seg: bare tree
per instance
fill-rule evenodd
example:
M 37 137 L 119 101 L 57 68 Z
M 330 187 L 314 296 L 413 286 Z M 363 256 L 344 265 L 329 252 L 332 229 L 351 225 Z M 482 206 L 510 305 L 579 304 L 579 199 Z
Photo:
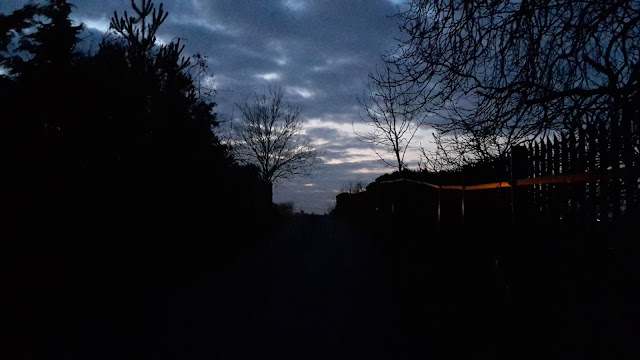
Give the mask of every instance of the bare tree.
M 364 192 L 366 189 L 366 185 L 361 181 L 353 182 L 355 181 L 349 181 L 348 183 L 341 188 L 341 192 L 344 193 L 354 194 Z
M 309 175 L 310 171 L 318 162 L 318 154 L 310 139 L 303 134 L 303 126 L 300 116 L 300 110 L 288 104 L 283 101 L 283 91 L 278 88 L 269 89 L 267 93 L 255 96 L 253 100 L 237 105 L 241 114 L 239 121 L 233 125 L 232 136 L 232 147 L 237 159 L 245 164 L 252 164 L 257 166 L 262 180 L 272 183 L 280 179 L 287 179 L 299 176 Z
M 419 111 L 411 109 L 411 103 L 407 101 L 405 89 L 397 84 L 389 67 L 382 73 L 379 72 L 371 77 L 374 81 L 368 85 L 364 98 L 359 100 L 360 104 L 364 111 L 360 116 L 361 120 L 368 126 L 369 130 L 364 133 L 358 133 L 354 126 L 354 132 L 360 141 L 370 144 L 377 156 L 387 165 L 401 171 L 407 168 L 404 158 L 407 151 L 414 138 L 416 133 L 423 121 Z M 387 153 L 393 155 L 394 160 L 389 160 L 375 148 L 384 147 Z
M 466 163 L 464 146 L 460 146 L 460 143 L 454 139 L 443 139 L 444 136 L 440 133 L 433 133 L 433 148 L 420 147 L 420 161 L 419 166 L 420 170 L 437 173 L 441 171 L 454 170 L 459 168 Z
M 156 34 L 158 29 L 166 19 L 169 14 L 164 11 L 162 2 L 157 9 L 151 0 L 141 0 L 140 6 L 136 5 L 135 0 L 131 0 L 131 4 L 136 16 L 129 16 L 126 10 L 123 16 L 119 17 L 117 11 L 115 11 L 110 23 L 110 28 L 122 36 L 127 40 L 129 55 L 135 58 L 144 57 L 152 50 L 156 42 Z
M 499 156 L 508 153 L 511 147 L 556 130 L 572 131 L 585 123 L 596 121 L 616 121 L 635 134 L 633 146 L 637 147 L 640 128 L 638 104 L 640 96 L 640 2 L 632 0 L 606 1 L 593 0 L 519 1 L 449 0 L 411 0 L 407 9 L 398 14 L 403 34 L 397 50 L 384 57 L 396 77 L 395 85 L 404 88 L 404 93 L 415 105 L 437 114 L 443 121 L 433 123 L 442 133 L 451 135 L 443 140 L 459 142 L 476 157 Z

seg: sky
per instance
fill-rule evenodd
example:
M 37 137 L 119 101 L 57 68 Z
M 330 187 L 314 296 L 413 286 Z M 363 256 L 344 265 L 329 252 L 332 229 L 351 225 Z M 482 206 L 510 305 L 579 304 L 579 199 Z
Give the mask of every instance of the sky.
M 351 183 L 360 182 L 367 184 L 379 176 L 394 171 L 378 159 L 369 145 L 358 140 L 353 130 L 363 133 L 367 129 L 360 116 L 363 112 L 358 101 L 364 94 L 368 74 L 381 65 L 381 55 L 396 48 L 399 34 L 397 19 L 392 17 L 403 6 L 401 0 L 164 0 L 163 5 L 169 16 L 158 32 L 158 42 L 163 43 L 181 39 L 187 55 L 199 53 L 207 57 L 208 70 L 207 85 L 217 90 L 214 100 L 218 105 L 215 109 L 221 119 L 226 121 L 218 131 L 223 132 L 231 120 L 239 114 L 236 105 L 249 100 L 255 93 L 263 93 L 270 87 L 281 87 L 285 93 L 285 101 L 299 108 L 306 134 L 311 137 L 322 155 L 320 163 L 308 177 L 278 182 L 274 185 L 274 203 L 293 202 L 296 211 L 319 214 L 327 213 L 335 205 L 335 196 Z M 77 23 L 87 26 L 82 46 L 86 49 L 95 48 L 103 33 L 108 30 L 109 20 L 115 10 L 120 14 L 127 9 L 131 13 L 130 0 L 69 0 L 75 7 L 71 17 Z M 426 129 L 419 132 L 405 159 L 410 168 L 418 168 L 418 146 L 427 146 L 430 136 Z M 8 13 L 29 2 L 4 0 L 0 4 L 0 12 Z

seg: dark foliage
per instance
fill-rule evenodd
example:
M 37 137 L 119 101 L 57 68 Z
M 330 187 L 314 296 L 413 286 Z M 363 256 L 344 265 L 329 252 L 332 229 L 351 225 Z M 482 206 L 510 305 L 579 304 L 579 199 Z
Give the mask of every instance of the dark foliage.
M 239 169 L 213 131 L 218 124 L 213 110 L 216 104 L 198 98 L 193 79 L 187 71 L 191 61 L 182 55 L 184 47 L 179 41 L 161 46 L 154 45 L 154 33 L 165 17 L 162 11 L 146 25 L 154 29 L 139 36 L 134 24 L 156 10 L 146 3 L 118 27 L 113 27 L 120 36 L 107 36 L 94 56 L 75 51 L 81 26 L 74 26 L 69 18 L 71 6 L 62 1 L 47 5 L 26 7 L 2 18 L 2 26 L 18 45 L 13 49 L 7 49 L 8 39 L 2 42 L 6 49 L 0 63 L 11 72 L 1 79 L 4 138 L 8 183 L 5 188 L 15 220 L 29 230 L 44 226 L 50 230 L 57 229 L 60 234 L 83 227 L 132 232 L 142 228 L 161 232 L 170 229 L 204 229 L 227 217 L 259 208 L 258 203 L 251 209 L 241 198 L 259 186 L 256 174 Z M 252 181 L 237 182 L 239 170 Z M 25 28 L 33 28 L 34 32 L 24 33 Z
M 105 352 L 79 340 L 86 333 L 106 340 L 114 320 L 133 308 L 130 301 L 151 288 L 170 286 L 224 263 L 269 229 L 271 188 L 260 182 L 256 168 L 239 166 L 213 131 L 218 124 L 214 111 L 216 104 L 200 97 L 180 42 L 154 46 L 153 32 L 142 32 L 143 41 L 126 35 L 136 27 L 118 28 L 104 39 L 96 53 L 88 54 L 76 50 L 82 25 L 75 26 L 69 17 L 73 7 L 62 0 L 42 5 L 29 5 L 9 15 L 0 15 L 0 115 L 1 124 L 3 237 L 0 247 L 0 279 L 3 324 L 0 328 L 0 357 L 19 358 L 57 357 L 63 349 L 68 359 L 87 350 L 94 357 Z M 130 21 L 135 24 L 154 10 L 153 3 L 145 1 Z M 152 19 L 150 26 L 157 29 L 159 19 Z M 68 345 L 80 341 L 81 347 Z M 9 356 L 17 348 L 19 355 Z
M 382 175 L 376 179 L 377 182 L 384 181 L 391 181 L 401 179 L 407 179 L 416 181 L 425 182 L 436 185 L 470 185 L 495 182 L 506 181 L 510 180 L 510 174 L 509 159 L 499 158 L 474 162 L 459 168 L 439 171 L 437 172 L 424 169 L 418 171 L 406 170 Z

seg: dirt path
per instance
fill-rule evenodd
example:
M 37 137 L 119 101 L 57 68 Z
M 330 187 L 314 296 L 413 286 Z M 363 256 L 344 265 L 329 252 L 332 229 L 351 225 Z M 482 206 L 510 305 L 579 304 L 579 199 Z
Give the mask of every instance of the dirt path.
M 136 326 L 142 348 L 163 357 L 174 351 L 175 357 L 188 358 L 191 352 L 195 357 L 205 354 L 222 359 L 411 359 L 427 351 L 427 345 L 408 326 L 412 316 L 406 304 L 400 299 L 385 263 L 379 244 L 372 236 L 341 221 L 327 217 L 309 216 L 292 218 L 271 239 L 268 245 L 258 249 L 239 262 L 219 273 L 210 274 L 179 289 L 167 290 L 166 294 L 154 294 L 146 308 L 146 316 L 139 317 Z
M 232 261 L 219 261 L 229 253 L 202 246 L 197 252 L 185 241 L 155 257 L 150 255 L 154 244 L 138 244 L 134 253 L 119 245 L 109 253 L 95 245 L 87 247 L 104 258 L 96 263 L 86 250 L 47 252 L 38 247 L 18 253 L 5 251 L 0 266 L 0 359 L 368 359 L 491 358 L 548 358 L 550 354 L 582 354 L 581 358 L 599 358 L 599 354 L 632 353 L 631 331 L 637 314 L 636 299 L 622 282 L 586 280 L 564 291 L 563 273 L 553 273 L 546 277 L 511 264 L 512 273 L 509 289 L 482 247 L 474 241 L 456 245 L 455 239 L 439 244 L 432 238 L 421 238 L 419 242 L 400 241 L 411 236 L 397 235 L 383 245 L 380 237 L 342 220 L 320 216 L 305 216 L 288 219 L 267 239 L 262 239 Z M 213 238 L 225 245 L 235 239 Z

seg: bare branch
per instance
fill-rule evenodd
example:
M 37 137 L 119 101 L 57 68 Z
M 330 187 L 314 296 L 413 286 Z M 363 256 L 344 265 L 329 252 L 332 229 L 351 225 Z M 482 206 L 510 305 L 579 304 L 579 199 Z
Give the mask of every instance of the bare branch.
M 391 81 L 386 76 L 378 82 L 400 89 L 413 106 L 438 115 L 442 120 L 433 124 L 436 129 L 451 136 L 445 139 L 456 139 L 477 157 L 501 156 L 511 148 L 543 134 L 559 130 L 573 131 L 585 121 L 600 114 L 625 113 L 636 129 L 640 120 L 637 111 L 622 111 L 634 106 L 633 100 L 640 90 L 637 68 L 640 60 L 640 2 L 631 0 L 605 1 L 587 0 L 583 1 L 559 0 L 553 2 L 462 0 L 411 0 L 407 9 L 397 15 L 404 37 L 398 39 L 398 48 L 383 58 L 393 73 Z
M 374 152 L 385 164 L 401 171 L 407 168 L 404 158 L 406 153 L 414 138 L 417 131 L 424 121 L 420 112 L 411 108 L 411 103 L 408 99 L 407 93 L 408 89 L 393 85 L 394 79 L 392 70 L 387 66 L 384 71 L 370 76 L 371 81 L 368 85 L 364 97 L 358 100 L 365 114 L 360 114 L 361 121 L 368 126 L 369 130 L 364 133 L 358 133 L 354 125 L 353 130 L 360 141 L 370 144 Z M 393 155 L 394 160 L 390 161 L 376 148 L 383 147 L 387 153 Z
M 288 179 L 299 176 L 309 175 L 311 170 L 318 162 L 318 153 L 308 137 L 303 136 L 303 129 L 299 109 L 283 102 L 284 93 L 280 88 L 270 89 L 267 93 L 255 96 L 251 102 L 237 104 L 241 117 L 232 132 L 234 153 L 241 163 L 258 165 L 262 180 L 273 183 L 279 179 Z

